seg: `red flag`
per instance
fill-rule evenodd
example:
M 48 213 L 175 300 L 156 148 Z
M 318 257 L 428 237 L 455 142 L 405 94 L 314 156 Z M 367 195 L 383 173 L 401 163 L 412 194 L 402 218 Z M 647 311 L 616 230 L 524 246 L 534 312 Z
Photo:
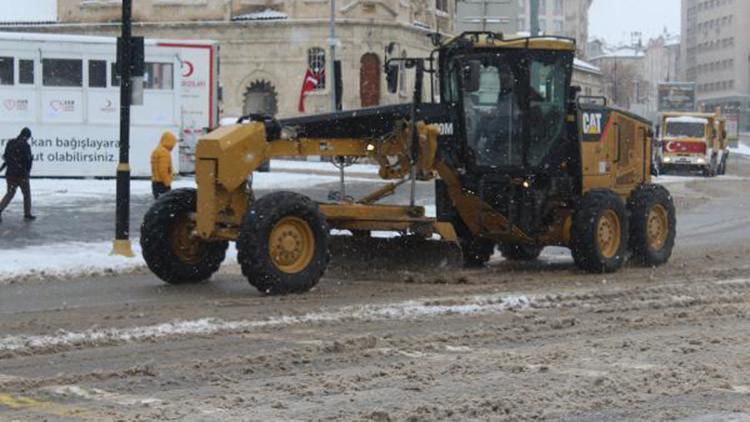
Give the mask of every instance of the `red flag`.
M 308 68 L 305 75 L 300 95 L 298 109 L 299 112 L 305 112 L 304 104 L 304 100 L 305 96 L 308 92 L 313 91 L 319 84 L 324 77 L 324 73 L 322 72 L 318 75 L 314 74 L 311 69 Z

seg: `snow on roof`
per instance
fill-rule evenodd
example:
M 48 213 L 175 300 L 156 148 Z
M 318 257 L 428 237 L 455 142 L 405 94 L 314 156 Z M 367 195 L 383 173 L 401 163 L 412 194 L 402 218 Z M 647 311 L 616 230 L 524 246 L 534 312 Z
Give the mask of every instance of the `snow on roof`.
M 287 19 L 288 15 L 282 12 L 270 9 L 265 9 L 264 11 L 239 15 L 232 17 L 232 20 L 237 21 L 269 20 L 280 20 Z
M 50 42 L 85 43 L 92 44 L 115 44 L 117 38 L 113 37 L 79 35 L 73 35 L 49 33 L 8 32 L 4 32 L 0 31 L 0 40 L 15 41 Z M 185 40 L 163 39 L 147 39 L 144 41 L 146 45 L 154 45 L 160 43 L 173 43 L 186 44 L 209 45 L 218 43 L 212 40 Z
M 628 47 L 622 47 L 612 50 L 605 51 L 605 53 L 596 57 L 591 58 L 591 60 L 596 60 L 608 58 L 641 58 L 645 57 L 645 52 L 642 48 Z
M 600 68 L 583 60 L 576 58 L 574 58 L 574 67 L 580 70 L 587 71 L 593 73 L 601 73 L 601 72 Z
M 704 118 L 697 117 L 691 116 L 681 116 L 677 117 L 668 117 L 666 120 L 667 123 L 693 123 L 704 124 L 704 125 L 708 123 L 708 119 Z

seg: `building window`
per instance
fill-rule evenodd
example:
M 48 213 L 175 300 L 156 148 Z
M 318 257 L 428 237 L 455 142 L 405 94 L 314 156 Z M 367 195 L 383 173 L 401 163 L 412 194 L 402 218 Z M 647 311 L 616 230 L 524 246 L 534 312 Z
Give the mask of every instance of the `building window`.
M 90 60 L 88 66 L 89 76 L 88 74 L 89 87 L 94 88 L 106 88 L 106 84 L 107 80 L 106 75 L 106 61 L 102 60 Z
M 403 60 L 399 62 L 399 81 L 398 79 L 399 87 L 399 93 L 402 95 L 408 95 L 407 89 L 406 78 L 407 73 L 406 66 L 406 62 Z M 407 53 L 406 50 L 402 50 L 401 55 L 402 59 L 407 57 Z
M 55 87 L 81 87 L 83 78 L 82 71 L 82 60 L 78 59 L 42 59 L 43 85 Z
M 542 14 L 546 14 L 547 6 L 546 0 L 539 0 L 539 13 Z
M 325 89 L 325 70 L 326 64 L 325 51 L 321 48 L 315 47 L 308 50 L 308 67 L 314 76 L 316 76 L 319 81 L 314 90 L 321 90 Z
M 144 89 L 165 90 L 172 90 L 174 86 L 173 82 L 174 80 L 174 67 L 172 63 L 145 63 L 144 85 Z
M 14 85 L 14 57 L 0 57 L 0 85 Z
M 554 7 L 554 11 L 555 15 L 562 15 L 563 11 L 563 1 L 561 0 L 555 0 Z
M 29 60 L 19 59 L 19 83 L 23 84 L 34 85 L 34 60 Z
M 450 0 L 436 0 L 436 9 L 439 11 L 448 13 L 448 1 Z

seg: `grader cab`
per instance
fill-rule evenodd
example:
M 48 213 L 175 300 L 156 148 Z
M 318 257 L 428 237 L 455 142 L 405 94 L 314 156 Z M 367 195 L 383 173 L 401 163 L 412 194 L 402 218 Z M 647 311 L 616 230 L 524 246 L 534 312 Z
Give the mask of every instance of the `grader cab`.
M 664 264 L 671 255 L 675 234 L 675 211 L 670 195 L 664 187 L 650 183 L 651 132 L 648 120 L 606 106 L 606 102 L 579 102 L 571 85 L 575 40 L 557 37 L 504 38 L 494 33 L 465 33 L 437 47 L 430 57 L 401 59 L 416 72 L 413 103 L 279 120 L 261 116 L 247 116 L 248 123 L 222 127 L 203 137 L 197 146 L 196 190 L 177 190 L 160 198 L 145 216 L 141 231 L 142 250 L 149 268 L 166 283 L 191 283 L 207 279 L 219 268 L 229 241 L 237 241 L 238 261 L 246 278 L 261 291 L 272 294 L 306 291 L 316 284 L 328 265 L 328 244 L 331 228 L 360 233 L 383 230 L 458 243 L 467 266 L 482 266 L 497 249 L 509 260 L 535 260 L 546 245 L 570 247 L 576 266 L 590 272 L 616 272 L 629 256 L 648 266 Z M 319 203 L 298 193 L 278 191 L 256 199 L 251 187 L 252 172 L 273 157 L 315 155 L 342 161 L 353 158 L 368 158 L 380 165 L 380 177 L 393 181 L 361 198 Z M 415 205 L 415 183 L 434 180 L 437 217 L 426 217 L 424 208 Z M 404 185 L 411 186 L 409 205 L 378 205 L 379 201 Z M 425 73 L 440 82 L 439 101 L 422 102 Z

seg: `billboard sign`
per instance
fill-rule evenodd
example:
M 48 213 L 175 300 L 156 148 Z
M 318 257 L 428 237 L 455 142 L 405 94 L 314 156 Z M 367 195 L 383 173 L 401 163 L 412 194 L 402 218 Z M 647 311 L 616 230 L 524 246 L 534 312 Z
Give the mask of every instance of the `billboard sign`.
M 663 112 L 691 112 L 695 111 L 696 83 L 670 82 L 668 83 L 658 83 L 658 111 Z

